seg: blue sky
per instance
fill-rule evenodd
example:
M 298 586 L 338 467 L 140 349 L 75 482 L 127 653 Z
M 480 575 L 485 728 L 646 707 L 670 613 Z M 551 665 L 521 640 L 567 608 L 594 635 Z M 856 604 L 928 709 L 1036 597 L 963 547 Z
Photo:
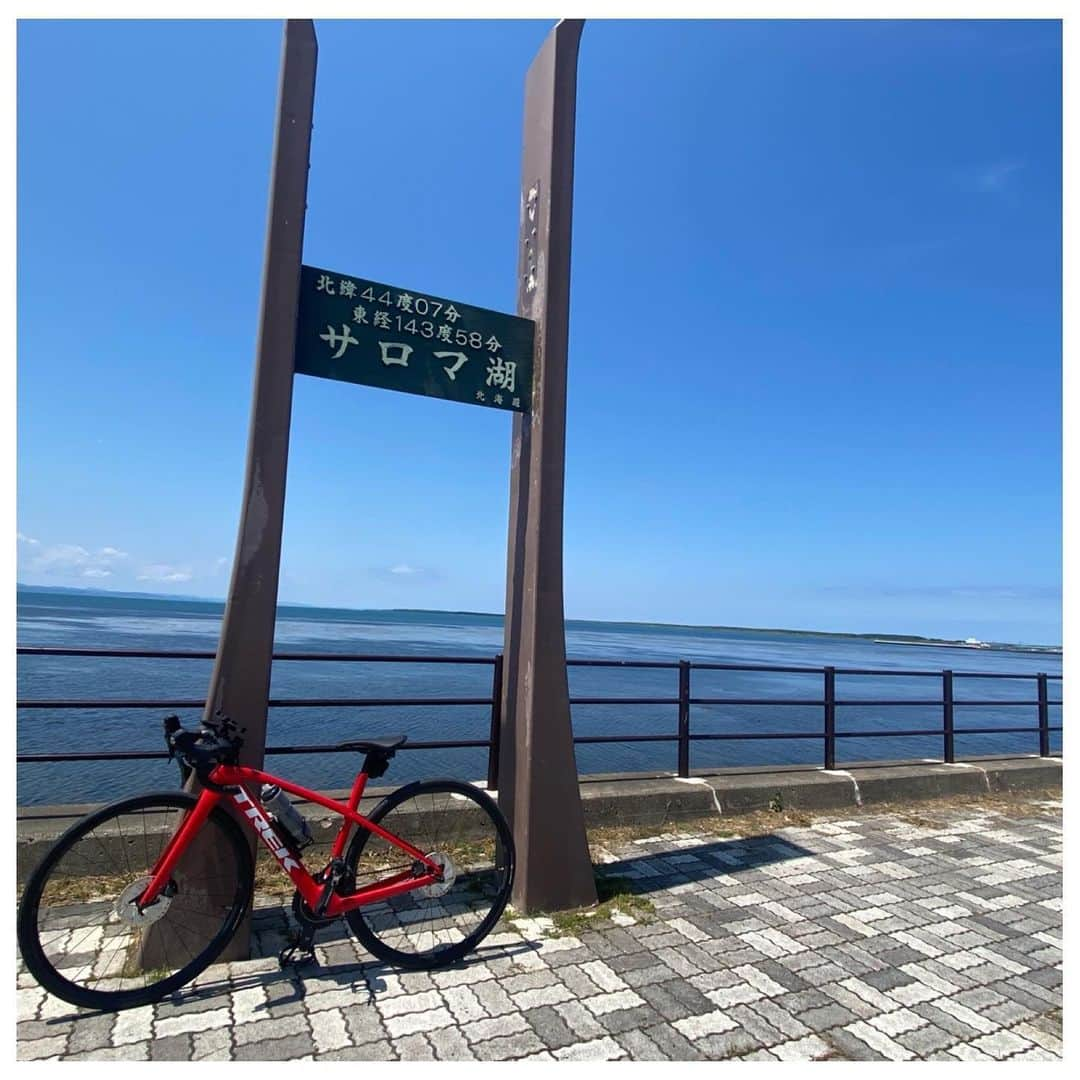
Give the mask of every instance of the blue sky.
M 1061 641 L 1061 36 L 1057 22 L 595 22 L 583 34 L 579 83 L 566 492 L 566 609 L 569 617 L 916 633 L 1049 643 Z M 24 582 L 223 596 L 232 558 L 243 473 L 281 29 L 278 22 L 21 22 L 18 34 L 18 579 Z M 543 22 L 317 22 L 320 47 L 305 261 L 508 312 L 514 308 L 523 75 L 550 25 Z M 510 417 L 492 410 L 297 376 L 280 597 L 314 604 L 500 611 L 503 605 Z

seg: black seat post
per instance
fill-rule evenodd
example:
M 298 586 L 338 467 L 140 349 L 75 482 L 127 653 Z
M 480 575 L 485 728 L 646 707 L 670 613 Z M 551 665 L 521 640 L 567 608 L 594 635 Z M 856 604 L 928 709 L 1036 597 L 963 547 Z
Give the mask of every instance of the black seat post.
M 363 762 L 362 769 L 369 779 L 374 779 L 382 776 L 387 770 L 390 758 L 394 755 L 394 750 L 371 749 L 366 754 Z

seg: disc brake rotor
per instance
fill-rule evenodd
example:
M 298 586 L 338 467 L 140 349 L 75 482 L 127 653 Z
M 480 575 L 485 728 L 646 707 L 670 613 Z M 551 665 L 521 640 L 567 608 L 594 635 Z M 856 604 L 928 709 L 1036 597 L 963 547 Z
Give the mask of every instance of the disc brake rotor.
M 442 880 L 427 886 L 421 887 L 416 890 L 417 895 L 427 898 L 436 898 L 445 895 L 453 886 L 457 876 L 456 868 L 448 854 L 441 852 L 430 852 L 427 857 L 442 869 Z
M 130 926 L 143 927 L 153 924 L 162 918 L 168 910 L 172 898 L 163 891 L 154 903 L 141 910 L 135 902 L 145 890 L 151 879 L 146 876 L 133 882 L 122 891 L 115 904 L 114 911 L 120 920 Z

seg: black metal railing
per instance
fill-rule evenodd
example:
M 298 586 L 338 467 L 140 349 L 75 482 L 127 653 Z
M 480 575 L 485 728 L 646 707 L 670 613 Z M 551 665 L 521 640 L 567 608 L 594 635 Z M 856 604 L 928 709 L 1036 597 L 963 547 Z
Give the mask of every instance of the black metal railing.
M 695 661 L 569 660 L 568 667 L 658 669 L 677 671 L 677 695 L 672 697 L 570 697 L 571 705 L 667 705 L 679 707 L 675 732 L 574 736 L 574 744 L 677 742 L 677 776 L 690 776 L 690 744 L 715 740 L 811 739 L 823 741 L 822 765 L 828 771 L 836 768 L 836 740 L 843 738 L 941 737 L 943 762 L 954 763 L 956 735 L 1023 733 L 1038 734 L 1039 756 L 1050 756 L 1050 734 L 1063 728 L 1049 723 L 1049 708 L 1063 703 L 1049 698 L 1048 682 L 1063 680 L 1060 674 L 870 669 L 700 662 Z M 409 741 L 403 750 L 486 748 L 488 752 L 488 787 L 497 789 L 503 679 L 503 656 L 421 656 L 275 652 L 274 660 L 284 662 L 323 662 L 492 665 L 491 695 L 484 697 L 309 698 L 270 698 L 268 707 L 313 708 L 394 706 L 486 706 L 490 711 L 490 731 L 487 739 Z M 822 708 L 823 725 L 819 731 L 780 731 L 692 732 L 690 709 L 694 706 L 805 706 Z M 692 671 L 757 672 L 767 674 L 819 675 L 822 679 L 822 698 L 740 697 L 702 697 L 691 694 Z M 836 731 L 836 709 L 847 706 L 916 706 L 941 708 L 942 727 L 872 731 Z M 930 698 L 836 698 L 836 676 L 853 677 L 940 678 L 942 696 Z M 206 701 L 194 699 L 52 699 L 21 699 L 16 708 L 37 710 L 203 708 Z M 198 651 L 26 647 L 17 647 L 18 655 L 213 660 L 214 652 Z M 955 698 L 955 681 L 964 679 L 1035 680 L 1037 700 Z M 1033 707 L 1037 709 L 1036 726 L 956 727 L 956 709 L 971 707 Z M 18 763 L 154 759 L 166 758 L 165 751 L 74 752 L 62 753 L 25 753 L 15 756 Z M 344 752 L 336 745 L 267 745 L 267 755 Z

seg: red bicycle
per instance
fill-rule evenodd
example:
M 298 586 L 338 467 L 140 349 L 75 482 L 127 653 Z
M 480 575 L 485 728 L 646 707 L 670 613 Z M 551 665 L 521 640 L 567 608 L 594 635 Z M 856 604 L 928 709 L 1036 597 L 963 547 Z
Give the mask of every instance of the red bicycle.
M 515 872 L 512 833 L 491 797 L 471 785 L 448 778 L 410 783 L 382 799 L 368 818 L 357 811 L 368 780 L 382 775 L 405 735 L 340 744 L 366 755 L 345 804 L 271 774 L 237 764 L 242 731 L 224 717 L 195 731 L 184 730 L 175 716 L 165 719 L 166 742 L 185 776 L 195 773 L 203 790 L 152 793 L 116 802 L 80 820 L 61 836 L 29 878 L 18 912 L 18 942 L 27 968 L 47 991 L 77 1006 L 115 1011 L 156 1001 L 190 981 L 222 954 L 253 899 L 254 861 L 236 817 L 247 822 L 294 884 L 293 911 L 299 929 L 279 958 L 282 965 L 312 958 L 316 929 L 343 916 L 359 941 L 378 959 L 406 968 L 427 969 L 454 962 L 473 950 L 495 925 L 508 901 Z M 309 843 L 306 828 L 273 786 L 314 803 L 343 818 L 323 867 L 313 873 L 305 867 L 301 852 Z M 236 816 L 219 805 L 228 799 Z

